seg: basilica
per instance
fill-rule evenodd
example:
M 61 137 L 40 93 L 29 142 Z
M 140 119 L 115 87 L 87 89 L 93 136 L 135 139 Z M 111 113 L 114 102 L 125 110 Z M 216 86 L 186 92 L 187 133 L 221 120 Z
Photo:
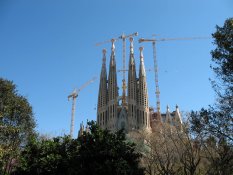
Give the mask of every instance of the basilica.
M 107 129 L 111 131 L 115 131 L 120 129 L 124 129 L 127 133 L 133 130 L 145 130 L 149 132 L 153 132 L 157 127 L 164 123 L 166 123 L 174 126 L 178 126 L 182 124 L 181 114 L 177 105 L 175 111 L 171 112 L 170 111 L 168 106 L 165 114 L 163 114 L 159 111 L 155 111 L 149 107 L 148 96 L 148 90 L 147 86 L 145 66 L 144 64 L 143 47 L 139 47 L 140 53 L 140 57 L 139 71 L 137 74 L 136 68 L 133 43 L 133 38 L 130 38 L 130 50 L 127 70 L 122 70 L 128 72 L 128 78 L 127 83 L 123 78 L 122 85 L 122 95 L 119 95 L 118 90 L 117 74 L 115 53 L 115 49 L 114 40 L 112 40 L 112 44 L 110 56 L 109 70 L 107 75 L 106 60 L 106 49 L 103 50 L 102 66 L 100 76 L 99 90 L 98 95 L 97 118 L 97 124 L 103 129 Z

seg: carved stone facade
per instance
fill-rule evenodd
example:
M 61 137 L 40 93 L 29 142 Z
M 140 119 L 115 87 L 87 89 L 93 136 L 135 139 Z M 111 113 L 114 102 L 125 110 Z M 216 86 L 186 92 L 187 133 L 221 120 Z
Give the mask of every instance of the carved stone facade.
M 117 75 L 114 40 L 112 40 L 112 45 L 110 58 L 109 71 L 107 76 L 106 61 L 106 51 L 104 48 L 103 52 L 102 67 L 100 77 L 99 92 L 98 96 L 97 119 L 97 124 L 103 129 L 107 129 L 111 131 L 115 131 L 124 128 L 128 132 L 135 130 L 144 130 L 153 132 L 154 128 L 158 126 L 158 123 L 168 123 L 172 125 L 181 125 L 182 122 L 178 106 L 176 107 L 176 111 L 170 113 L 169 108 L 167 108 L 166 114 L 161 114 L 159 117 L 153 110 L 149 109 L 148 94 L 145 66 L 144 64 L 143 49 L 142 47 L 139 48 L 140 52 L 140 58 L 139 73 L 137 78 L 135 59 L 134 57 L 133 40 L 134 39 L 130 38 L 130 51 L 129 58 L 128 73 L 127 96 L 121 95 L 123 96 L 119 96 L 118 92 Z M 123 102 L 123 99 L 126 99 L 126 102 Z M 123 85 L 124 87 L 124 80 Z

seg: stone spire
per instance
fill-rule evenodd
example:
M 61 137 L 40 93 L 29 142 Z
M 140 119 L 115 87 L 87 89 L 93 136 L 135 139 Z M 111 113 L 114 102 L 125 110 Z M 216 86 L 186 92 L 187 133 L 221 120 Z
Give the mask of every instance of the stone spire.
M 139 73 L 139 77 L 146 77 L 145 69 L 144 62 L 143 51 L 143 47 L 138 48 L 140 49 L 140 66 Z
M 116 40 L 112 39 L 112 44 L 110 60 L 110 64 L 108 82 L 108 114 L 107 123 L 108 121 L 107 128 L 110 130 L 116 130 L 117 113 L 118 99 L 118 95 L 117 78 L 116 68 L 115 51 L 115 47 L 114 43 L 115 41 Z
M 128 74 L 128 118 L 129 130 L 133 129 L 131 128 L 137 129 L 138 125 L 137 127 L 136 109 L 137 111 L 137 95 L 136 97 L 137 91 L 137 84 L 136 69 L 134 56 L 133 43 L 133 39 L 134 38 L 130 37 L 130 52 Z
M 105 121 L 107 117 L 106 115 L 107 113 L 107 80 L 106 63 L 106 49 L 103 49 L 102 67 L 101 71 L 100 80 L 99 88 L 98 101 L 97 119 L 97 123 L 102 127 L 105 128 L 106 123 Z
M 110 64 L 110 68 L 112 66 L 116 66 L 115 55 L 115 43 L 114 45 L 115 40 L 113 39 L 110 41 L 112 42 L 111 53 Z
M 103 49 L 102 53 L 103 52 L 102 64 L 101 77 L 104 76 L 105 78 L 107 74 L 106 71 L 106 49 Z
M 143 47 L 140 47 L 140 63 L 139 74 L 138 91 L 138 112 L 137 116 L 139 121 L 139 128 L 144 129 L 148 129 L 150 128 L 149 117 L 149 110 L 148 97 L 148 93 L 146 80 L 146 76 L 144 62 L 143 51 Z
M 169 124 L 170 126 L 172 123 L 172 121 L 169 107 L 167 104 L 167 109 L 166 114 L 165 123 Z
M 182 120 L 181 115 L 179 110 L 178 105 L 176 105 L 176 109 L 174 119 L 174 125 L 180 129 L 181 131 L 182 129 Z

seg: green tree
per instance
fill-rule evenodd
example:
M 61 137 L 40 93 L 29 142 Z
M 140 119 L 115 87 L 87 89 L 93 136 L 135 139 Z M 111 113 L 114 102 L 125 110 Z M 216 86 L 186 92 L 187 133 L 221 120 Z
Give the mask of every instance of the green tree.
M 208 174 L 214 174 L 218 175 L 223 174 L 232 174 L 233 161 L 233 18 L 227 19 L 222 27 L 216 25 L 216 32 L 212 34 L 216 48 L 211 51 L 213 64 L 212 63 L 211 67 L 215 73 L 216 77 L 212 82 L 213 88 L 217 95 L 217 98 L 215 104 L 207 109 L 201 109 L 200 111 L 191 113 L 191 123 L 192 133 L 200 135 L 199 142 L 201 143 L 207 159 L 206 167 Z
M 206 135 L 212 135 L 219 139 L 220 138 L 232 143 L 233 141 L 233 18 L 229 18 L 224 23 L 223 27 L 216 26 L 216 33 L 212 34 L 216 48 L 211 52 L 212 56 L 213 65 L 211 67 L 215 73 L 216 79 L 212 81 L 213 87 L 217 95 L 217 99 L 214 106 L 210 106 L 209 109 L 202 109 L 198 112 L 193 112 L 191 115 L 194 132 L 201 132 Z
M 144 169 L 139 167 L 140 155 L 141 154 L 135 153 L 135 145 L 126 141 L 125 134 L 121 131 L 114 133 L 110 133 L 109 131 L 100 129 L 94 122 L 89 122 L 89 132 L 85 132 L 82 136 L 76 139 L 72 139 L 68 136 L 62 137 L 58 137 L 51 139 L 38 139 L 34 138 L 30 141 L 22 152 L 18 167 L 15 173 L 19 175 L 21 174 L 26 175 L 32 174 L 61 175 L 65 174 L 76 175 L 87 175 L 85 174 L 94 175 L 102 174 L 121 175 L 142 175 Z
M 78 151 L 78 143 L 77 139 L 71 139 L 68 135 L 63 137 L 56 137 L 52 139 L 43 139 L 34 137 L 29 141 L 27 145 L 22 152 L 19 160 L 19 164 L 17 169 L 15 173 L 19 175 L 29 175 L 33 174 L 48 175 L 46 174 L 55 175 L 74 174 L 72 168 L 73 168 L 70 163 L 72 158 Z
M 212 35 L 214 39 L 214 43 L 217 47 L 211 52 L 212 56 L 212 60 L 217 64 L 213 66 L 212 67 L 214 71 L 218 77 L 223 82 L 225 87 L 232 92 L 233 76 L 233 42 L 233 18 L 228 18 L 225 22 L 223 26 L 224 27 L 216 26 L 216 32 Z
M 16 89 L 16 85 L 14 85 L 12 81 L 10 81 L 0 78 L 0 136 L 0 171 L 3 171 L 2 174 L 9 173 L 13 167 L 12 166 L 17 159 L 20 151 L 20 147 L 27 143 L 29 137 L 34 134 L 35 121 L 34 120 L 32 109 L 26 98 L 19 94 Z
M 111 133 L 107 130 L 103 130 L 98 127 L 93 121 L 89 123 L 90 128 L 90 132 L 86 132 L 79 138 L 80 144 L 79 154 L 74 158 L 72 163 L 77 165 L 75 166 L 77 174 L 83 175 L 87 174 L 98 175 L 106 174 L 117 175 L 136 175 L 143 174 L 144 169 L 139 166 L 139 163 L 141 155 L 135 152 L 135 144 L 127 142 L 126 139 L 125 134 L 122 130 L 115 133 Z
M 211 129 L 219 134 L 227 135 L 229 140 L 233 141 L 233 18 L 229 18 L 224 23 L 223 27 L 216 26 L 216 32 L 212 35 L 214 39 L 214 44 L 216 45 L 216 49 L 211 52 L 212 56 L 212 60 L 215 64 L 212 67 L 216 75 L 216 80 L 212 82 L 214 89 L 217 93 L 218 97 L 215 108 L 209 109 L 213 116 L 210 116 L 210 124 L 212 121 Z

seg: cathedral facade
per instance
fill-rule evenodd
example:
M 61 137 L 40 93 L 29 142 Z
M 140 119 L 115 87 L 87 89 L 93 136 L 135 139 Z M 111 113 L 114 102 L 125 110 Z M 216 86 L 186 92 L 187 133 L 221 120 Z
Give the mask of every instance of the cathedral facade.
M 103 50 L 102 66 L 101 71 L 98 97 L 97 116 L 97 124 L 103 129 L 107 129 L 111 131 L 115 131 L 121 129 L 125 129 L 126 133 L 135 130 L 145 130 L 150 132 L 154 130 L 159 124 L 164 123 L 168 123 L 174 125 L 181 124 L 182 122 L 178 106 L 176 106 L 176 110 L 174 112 L 170 112 L 168 106 L 166 114 L 161 114 L 152 110 L 152 108 L 149 108 L 148 95 L 148 91 L 146 77 L 145 64 L 144 66 L 143 48 L 141 47 L 139 48 L 140 52 L 140 57 L 139 72 L 137 76 L 134 54 L 133 42 L 133 38 L 130 38 L 130 49 L 128 65 L 128 78 L 127 82 L 123 79 L 123 83 L 122 87 L 123 89 L 121 97 L 118 92 L 117 75 L 115 52 L 114 40 L 112 40 L 112 44 L 110 57 L 109 70 L 107 75 L 106 60 L 106 49 Z M 126 88 L 127 90 L 127 96 L 126 93 Z

